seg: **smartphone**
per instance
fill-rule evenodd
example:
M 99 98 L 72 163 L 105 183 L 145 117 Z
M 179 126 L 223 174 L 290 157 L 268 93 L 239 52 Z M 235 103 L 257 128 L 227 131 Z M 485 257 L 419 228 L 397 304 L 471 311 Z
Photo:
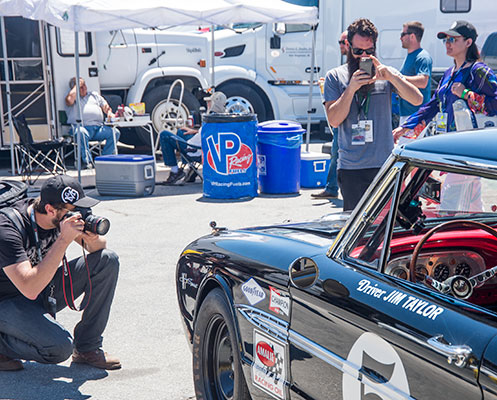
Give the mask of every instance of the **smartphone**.
M 364 71 L 371 77 L 372 75 L 372 65 L 373 67 L 372 59 L 368 57 L 363 57 L 360 59 L 359 68 Z

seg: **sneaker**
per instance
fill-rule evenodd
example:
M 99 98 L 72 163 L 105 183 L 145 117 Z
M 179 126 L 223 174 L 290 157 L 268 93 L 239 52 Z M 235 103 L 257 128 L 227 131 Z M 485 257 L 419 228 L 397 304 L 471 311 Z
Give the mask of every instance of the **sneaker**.
M 121 365 L 120 361 L 116 358 L 109 355 L 101 349 L 96 350 L 87 352 L 78 352 L 75 348 L 72 357 L 72 362 L 77 363 L 82 363 L 90 365 L 94 367 L 102 369 L 111 370 L 120 369 Z
M 13 359 L 4 355 L 0 354 L 0 371 L 15 371 L 24 369 L 23 364 L 20 360 Z
M 168 179 L 163 183 L 166 185 L 174 185 L 178 183 L 178 181 L 182 179 L 185 175 L 184 171 L 181 169 L 179 169 L 176 173 L 170 172 Z
M 197 174 L 194 169 L 189 169 L 184 179 L 184 182 L 188 183 L 192 183 L 195 182 L 197 175 Z
M 328 192 L 325 190 L 322 191 L 318 193 L 312 193 L 311 196 L 312 198 L 319 199 L 331 199 L 336 198 L 338 197 L 338 193 L 332 193 Z

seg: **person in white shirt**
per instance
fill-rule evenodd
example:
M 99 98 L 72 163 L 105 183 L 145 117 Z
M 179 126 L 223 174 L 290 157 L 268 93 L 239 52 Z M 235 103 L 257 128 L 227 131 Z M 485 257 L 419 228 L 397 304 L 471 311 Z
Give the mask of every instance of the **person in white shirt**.
M 162 131 L 159 136 L 161 148 L 165 165 L 171 167 L 170 175 L 164 183 L 166 185 L 177 185 L 183 177 L 185 182 L 194 182 L 197 174 L 191 170 L 188 177 L 182 168 L 178 168 L 175 150 L 179 150 L 182 154 L 188 158 L 197 157 L 201 157 L 201 137 L 200 130 L 184 127 L 178 130 L 176 134 L 166 130 Z M 207 102 L 207 114 L 212 113 L 226 113 L 225 105 L 227 100 L 226 94 L 219 92 L 215 92 L 210 96 L 203 99 Z
M 89 167 L 92 162 L 91 153 L 89 149 L 89 141 L 106 141 L 102 151 L 102 155 L 106 155 L 113 154 L 116 145 L 115 141 L 119 141 L 120 132 L 116 129 L 114 142 L 114 135 L 111 127 L 104 124 L 104 116 L 109 119 L 114 117 L 112 110 L 104 98 L 98 92 L 88 92 L 86 84 L 83 78 L 80 78 L 79 85 L 82 117 L 81 136 L 82 145 L 81 160 L 84 167 Z M 68 121 L 73 127 L 71 131 L 77 141 L 75 125 L 78 117 L 76 102 L 76 78 L 74 77 L 69 81 L 70 90 L 65 99 Z

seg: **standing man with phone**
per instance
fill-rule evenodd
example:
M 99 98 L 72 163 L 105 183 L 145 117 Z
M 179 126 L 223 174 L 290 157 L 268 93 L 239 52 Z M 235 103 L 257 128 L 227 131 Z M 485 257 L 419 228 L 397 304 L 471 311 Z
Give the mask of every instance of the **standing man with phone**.
M 358 202 L 393 148 L 393 140 L 391 132 L 391 95 L 394 90 L 404 99 L 415 105 L 421 104 L 422 96 L 419 90 L 409 82 L 395 69 L 381 64 L 375 55 L 378 32 L 371 20 L 362 18 L 353 22 L 347 29 L 349 48 L 346 64 L 327 72 L 324 91 L 325 105 L 328 121 L 332 127 L 338 128 L 338 181 L 343 199 L 343 211 L 352 210 Z M 371 61 L 363 60 L 363 67 L 368 68 L 366 63 L 372 62 L 371 75 L 359 68 L 361 57 L 370 59 Z
M 406 80 L 418 88 L 421 92 L 423 96 L 423 104 L 427 103 L 430 99 L 430 83 L 432 68 L 432 59 L 429 53 L 425 50 L 421 48 L 421 41 L 424 32 L 424 28 L 421 22 L 415 21 L 404 23 L 400 38 L 403 48 L 407 49 L 408 53 L 400 70 Z M 409 116 L 417 111 L 420 107 L 414 105 L 403 99 L 399 99 L 400 120 L 399 125 L 406 121 Z

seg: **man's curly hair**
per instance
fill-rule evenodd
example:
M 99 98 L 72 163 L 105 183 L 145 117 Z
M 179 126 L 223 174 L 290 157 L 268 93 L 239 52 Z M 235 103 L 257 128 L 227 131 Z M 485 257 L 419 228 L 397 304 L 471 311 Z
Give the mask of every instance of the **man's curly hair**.
M 372 39 L 375 44 L 378 36 L 378 30 L 370 20 L 365 18 L 360 18 L 351 23 L 347 29 L 348 33 L 347 38 L 349 43 L 352 44 L 352 39 L 356 33 L 360 35 L 360 36 L 369 37 Z

